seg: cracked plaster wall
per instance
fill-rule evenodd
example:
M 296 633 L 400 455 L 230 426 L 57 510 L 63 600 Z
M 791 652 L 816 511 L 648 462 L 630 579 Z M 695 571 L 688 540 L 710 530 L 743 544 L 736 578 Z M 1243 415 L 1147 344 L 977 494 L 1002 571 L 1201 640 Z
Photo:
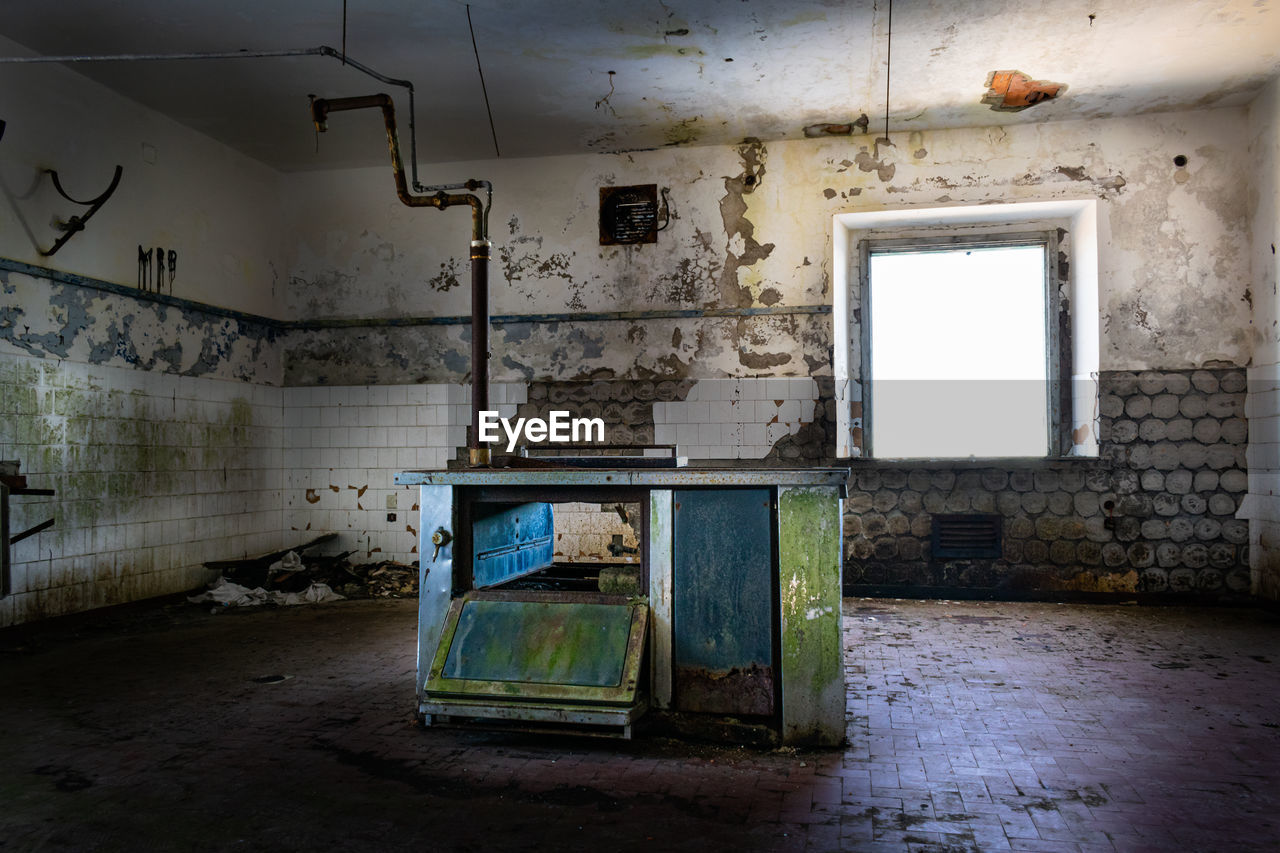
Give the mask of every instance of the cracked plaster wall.
M 825 305 L 828 280 L 820 232 L 808 255 L 797 242 L 786 251 L 756 237 L 765 229 L 792 231 L 789 213 L 778 224 L 783 182 L 770 177 L 766 146 L 746 144 L 735 147 L 673 149 L 629 155 L 597 155 L 434 167 L 422 176 L 428 182 L 467 174 L 492 180 L 496 188 L 490 231 L 494 244 L 491 309 L 494 314 L 637 311 Z M 380 169 L 298 176 L 294 229 L 300 238 L 290 272 L 289 307 L 300 318 L 469 315 L 469 216 L 465 210 L 409 210 L 393 199 L 389 172 Z M 499 325 L 493 335 L 493 373 L 497 379 L 530 381 L 774 374 L 799 376 L 829 370 L 829 321 L 822 313 L 781 316 L 666 318 L 626 321 Z M 300 384 L 329 381 L 349 368 L 351 381 L 460 380 L 469 368 L 469 328 L 419 325 L 411 328 L 328 331 L 287 347 L 288 382 Z M 655 246 L 601 247 L 598 243 L 598 187 L 651 182 L 671 187 L 672 221 Z
M 1249 360 L 1250 279 L 1245 110 L 1233 108 L 1205 112 L 902 134 L 891 158 L 878 156 L 868 136 L 434 166 L 423 174 L 423 182 L 479 176 L 494 181 L 492 311 L 501 314 L 829 305 L 831 214 L 880 207 L 1090 197 L 1102 198 L 1101 295 L 1102 369 L 1192 368 L 1212 364 L 1244 365 Z M 287 298 L 290 313 L 306 318 L 468 315 L 468 213 L 404 208 L 394 198 L 388 169 L 368 169 L 291 177 L 293 249 Z M 759 318 L 659 319 L 502 326 L 493 337 L 494 376 L 504 380 L 546 380 L 829 375 L 830 320 L 824 314 Z M 464 327 L 418 326 L 388 330 L 335 330 L 286 345 L 289 383 L 458 380 L 466 369 L 468 332 Z M 655 246 L 598 246 L 598 187 L 652 182 L 668 188 L 674 218 Z M 1184 170 L 1171 163 L 1177 153 L 1190 158 Z

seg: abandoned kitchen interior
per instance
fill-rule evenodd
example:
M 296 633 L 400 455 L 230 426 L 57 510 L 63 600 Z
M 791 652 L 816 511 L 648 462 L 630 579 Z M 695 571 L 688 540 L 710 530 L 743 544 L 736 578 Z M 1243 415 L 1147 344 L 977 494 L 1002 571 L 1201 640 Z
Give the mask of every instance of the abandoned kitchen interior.
M 399 849 L 1096 851 L 1280 849 L 1280 5 L 1272 0 L 941 4 L 914 0 L 385 0 L 10 4 L 0 22 L 0 648 L 0 839 L 11 850 Z

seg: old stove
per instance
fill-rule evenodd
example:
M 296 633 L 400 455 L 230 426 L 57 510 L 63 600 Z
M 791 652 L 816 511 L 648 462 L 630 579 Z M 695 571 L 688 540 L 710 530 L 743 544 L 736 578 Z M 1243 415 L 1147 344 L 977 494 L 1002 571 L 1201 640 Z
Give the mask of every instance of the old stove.
M 621 461 L 593 461 L 614 467 L 473 468 L 462 470 L 401 472 L 395 482 L 420 487 L 421 574 L 416 689 L 419 712 L 428 725 L 477 720 L 545 728 L 564 727 L 628 737 L 640 715 L 740 721 L 766 728 L 784 745 L 836 745 L 843 741 L 845 700 L 841 651 L 841 508 L 847 469 L 621 467 Z M 567 501 L 624 504 L 640 508 L 638 554 L 621 573 L 600 569 L 599 580 L 560 570 L 554 562 L 556 505 Z

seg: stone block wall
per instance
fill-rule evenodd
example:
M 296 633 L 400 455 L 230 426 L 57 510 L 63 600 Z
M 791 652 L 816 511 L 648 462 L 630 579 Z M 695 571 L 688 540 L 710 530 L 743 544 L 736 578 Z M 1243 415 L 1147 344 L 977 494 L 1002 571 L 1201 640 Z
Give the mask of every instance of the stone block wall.
M 1249 589 L 1248 523 L 1234 517 L 1247 490 L 1245 396 L 1245 371 L 1233 368 L 1184 371 L 1107 372 L 1101 376 L 1101 457 L 1095 460 L 1063 459 L 1008 464 L 855 462 L 849 499 L 845 503 L 845 586 L 852 595 L 875 586 L 957 589 L 983 589 L 1016 592 L 1063 590 L 1126 593 L 1246 593 Z M 1002 556 L 997 559 L 941 559 L 930 557 L 933 514 L 970 512 L 1002 515 Z

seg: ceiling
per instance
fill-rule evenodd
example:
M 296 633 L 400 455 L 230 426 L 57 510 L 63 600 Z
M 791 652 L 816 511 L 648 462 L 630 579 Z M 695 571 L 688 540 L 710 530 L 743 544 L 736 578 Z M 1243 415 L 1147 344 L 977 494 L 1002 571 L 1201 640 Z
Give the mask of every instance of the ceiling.
M 472 0 L 470 14 L 493 116 L 491 132 L 464 3 L 453 0 L 346 0 L 346 52 L 386 76 L 410 80 L 416 88 L 419 163 L 536 156 L 801 137 L 806 125 L 851 121 L 865 113 L 877 133 L 884 126 L 889 0 Z M 897 0 L 892 9 L 890 114 L 892 131 L 1099 117 L 1245 103 L 1280 67 L 1280 0 L 1064 0 L 1060 2 Z M 78 72 L 282 171 L 385 164 L 381 122 L 371 113 L 336 113 L 318 141 L 309 119 L 307 96 L 339 97 L 387 91 L 397 99 L 403 145 L 408 151 L 405 91 L 378 82 L 330 57 L 75 63 Z M 11 0 L 5 4 L 0 34 L 42 55 L 202 52 L 343 46 L 343 0 L 64 0 L 45 4 Z M 987 77 L 996 70 L 1019 70 L 1034 78 L 1066 85 L 1060 96 L 1020 112 L 999 112 L 982 102 Z

